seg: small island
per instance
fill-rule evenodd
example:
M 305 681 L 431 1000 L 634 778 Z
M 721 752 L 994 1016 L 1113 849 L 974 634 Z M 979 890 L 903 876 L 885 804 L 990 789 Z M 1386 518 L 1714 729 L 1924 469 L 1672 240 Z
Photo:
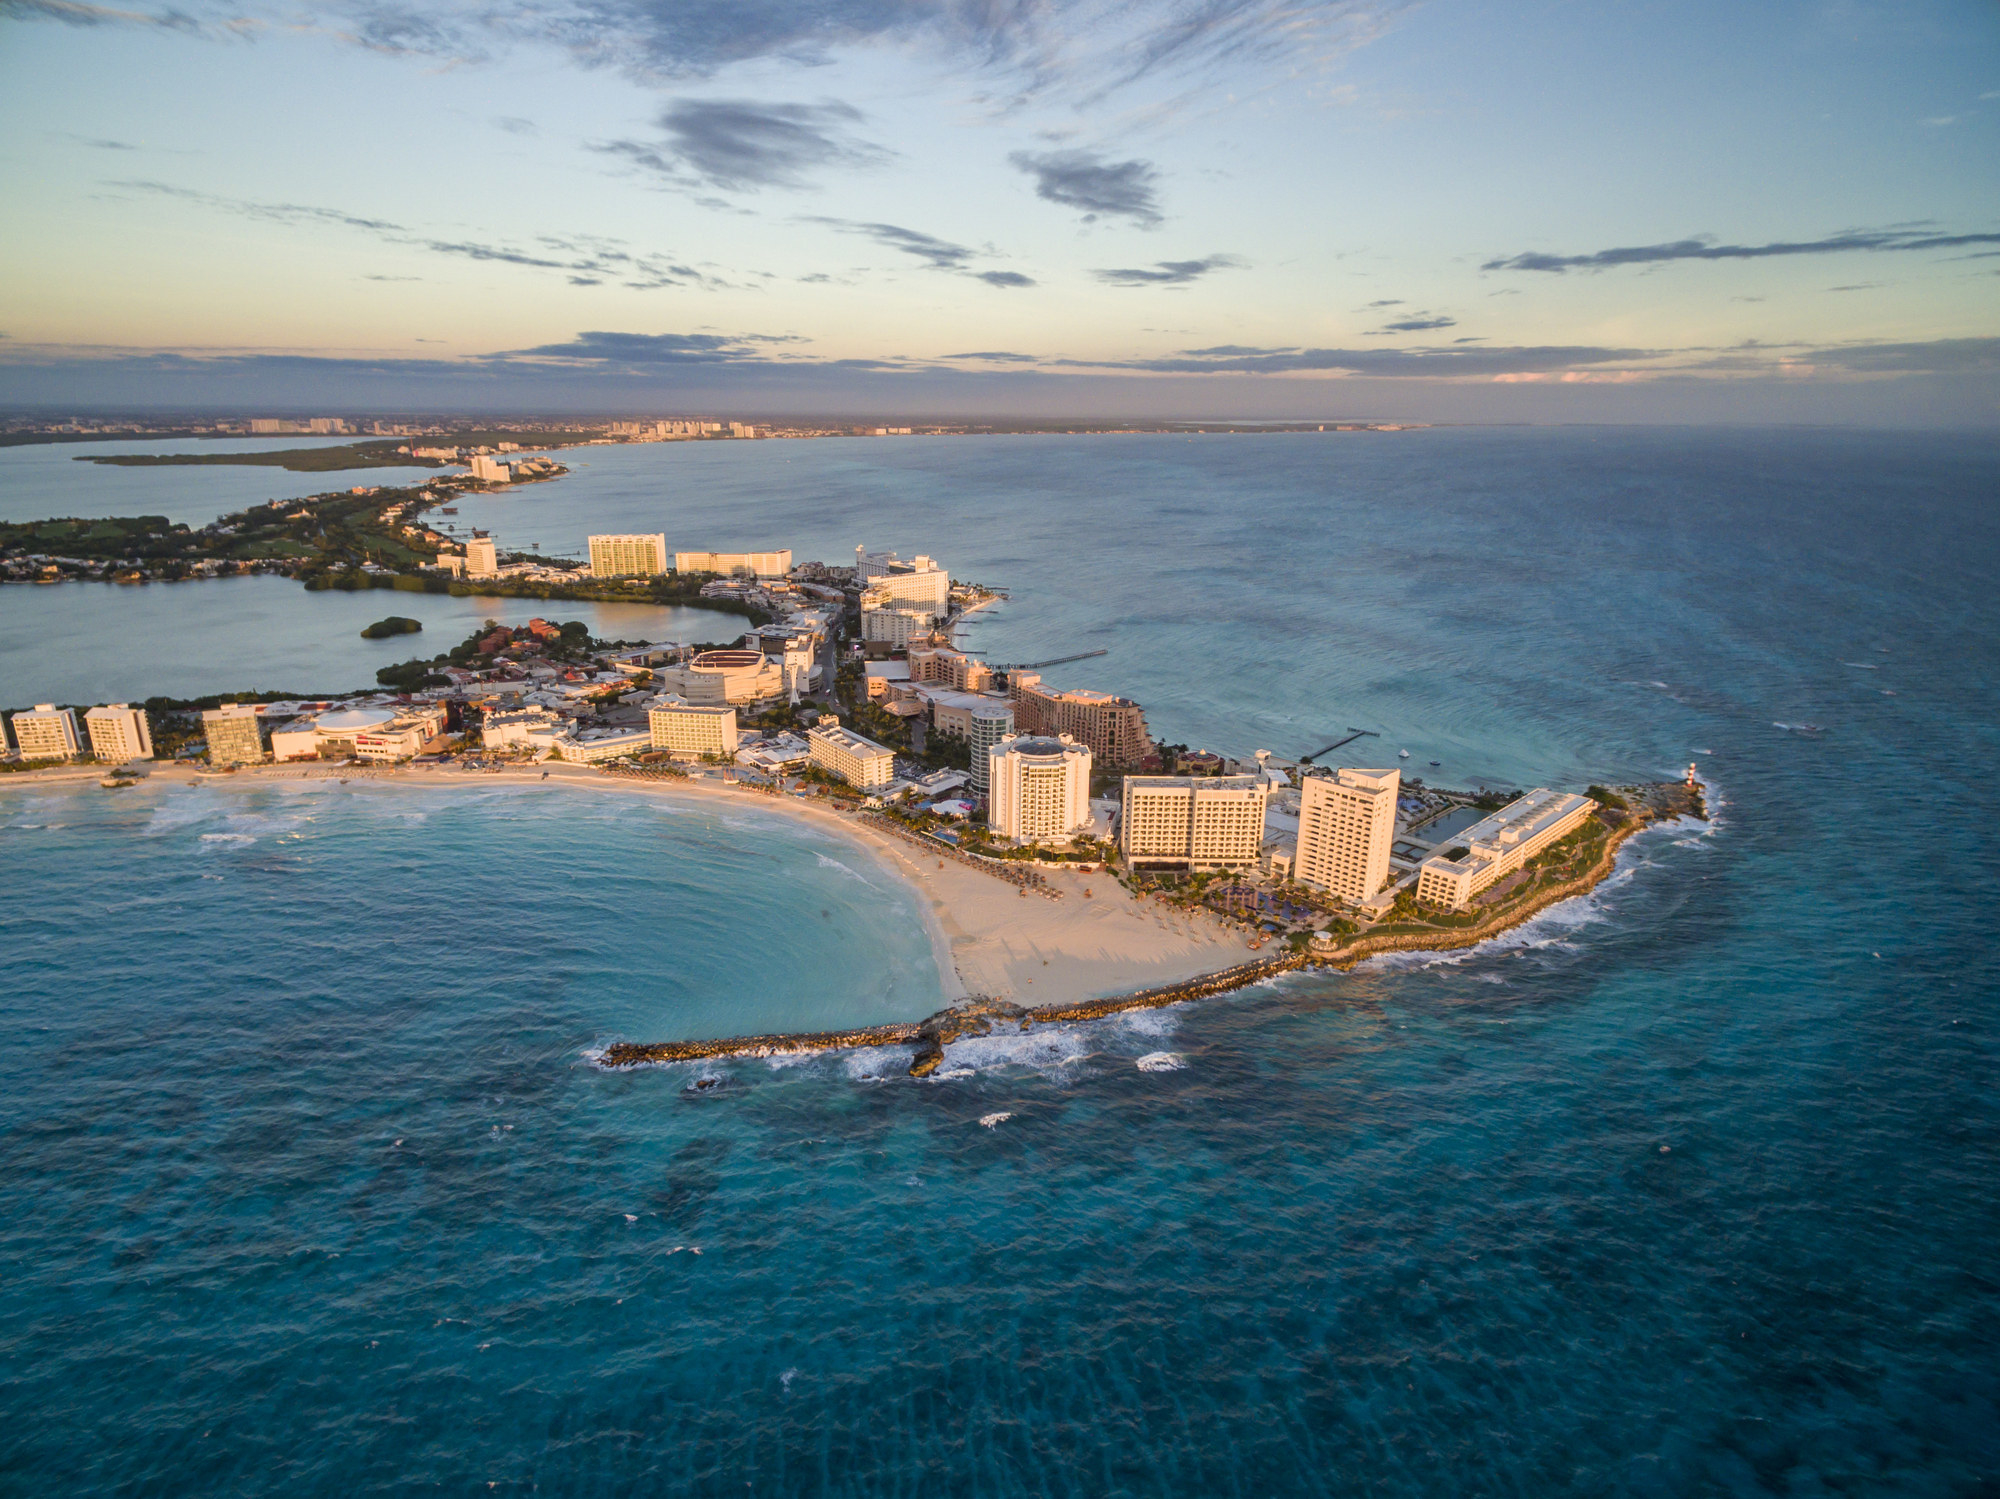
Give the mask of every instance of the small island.
M 360 631 L 362 638 L 374 640 L 421 632 L 423 628 L 421 621 L 413 618 L 391 615 L 368 626 Z

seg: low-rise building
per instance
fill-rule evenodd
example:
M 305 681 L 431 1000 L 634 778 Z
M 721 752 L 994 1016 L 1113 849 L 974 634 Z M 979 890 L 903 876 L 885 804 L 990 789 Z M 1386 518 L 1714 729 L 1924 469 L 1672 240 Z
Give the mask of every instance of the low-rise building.
M 1267 793 L 1257 776 L 1178 777 L 1126 777 L 1123 782 L 1119 843 L 1128 866 L 1193 870 L 1254 869 L 1262 861 Z
M 893 752 L 886 747 L 844 728 L 830 715 L 822 715 L 820 723 L 807 734 L 811 763 L 864 791 L 880 790 L 895 780 Z
M 527 708 L 515 711 L 486 714 L 481 731 L 481 743 L 487 749 L 515 749 L 529 747 L 531 734 L 536 730 L 560 730 L 568 722 L 562 716 L 544 708 Z
M 649 728 L 605 728 L 587 730 L 557 738 L 555 742 L 556 754 L 565 761 L 575 763 L 593 763 L 645 752 L 652 747 L 652 734 Z
M 588 539 L 589 571 L 593 577 L 652 576 L 668 572 L 668 559 L 664 533 L 590 535 Z
M 693 704 L 738 706 L 776 700 L 785 692 L 783 666 L 755 650 L 726 649 L 701 653 L 685 664 L 661 669 L 658 676 L 662 689 Z
M 676 695 L 667 695 L 653 700 L 648 713 L 651 748 L 667 751 L 672 757 L 695 759 L 705 756 L 735 757 L 738 743 L 737 713 L 734 707 L 725 705 L 693 704 Z
M 216 764 L 238 764 L 261 763 L 267 758 L 263 727 L 256 705 L 224 703 L 217 710 L 203 710 L 202 718 L 210 762 Z
M 974 714 L 981 712 L 1007 712 L 1011 722 L 1011 706 L 1005 698 L 987 694 L 966 692 L 940 685 L 926 684 L 909 689 L 928 707 L 931 728 L 937 733 L 972 740 Z
M 1419 867 L 1416 893 L 1419 900 L 1454 910 L 1465 908 L 1472 898 L 1583 824 L 1598 803 L 1583 795 L 1536 788 L 1454 837 L 1454 849 L 1426 859 Z
M 988 754 L 989 826 L 1002 837 L 1025 843 L 1068 840 L 1093 822 L 1088 796 L 1093 755 L 1089 747 L 1067 736 L 1012 735 L 995 744 Z
M 431 725 L 426 719 L 398 717 L 381 727 L 356 733 L 353 739 L 353 754 L 363 760 L 392 761 L 412 758 L 421 752 L 432 736 Z
M 81 753 L 82 741 L 74 711 L 51 704 L 38 704 L 31 710 L 23 710 L 12 715 L 11 723 L 18 753 L 25 760 L 68 759 Z
M 913 647 L 907 655 L 910 680 L 921 683 L 939 683 L 965 692 L 985 692 L 993 689 L 994 673 L 986 663 L 961 651 L 944 646 L 920 647 Z
M 84 716 L 94 756 L 99 760 L 115 763 L 153 759 L 154 751 L 147 710 L 120 703 L 93 707 Z

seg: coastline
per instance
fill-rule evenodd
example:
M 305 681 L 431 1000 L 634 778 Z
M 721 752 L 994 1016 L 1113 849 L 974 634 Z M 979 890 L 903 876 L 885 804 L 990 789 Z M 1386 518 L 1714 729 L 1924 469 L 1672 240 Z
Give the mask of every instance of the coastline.
M 1243 934 L 1210 915 L 1162 911 L 1137 901 L 1111 877 L 1060 870 L 1039 871 L 1061 899 L 1028 896 L 1004 880 L 944 858 L 925 859 L 921 850 L 811 799 L 738 790 L 714 778 L 646 779 L 603 774 L 596 769 L 557 762 L 495 772 L 429 768 L 269 765 L 205 774 L 185 765 L 155 764 L 137 784 L 251 786 L 298 780 L 357 780 L 438 789 L 504 786 L 647 795 L 791 817 L 858 846 L 915 894 L 938 970 L 942 1006 L 982 1000 L 1068 1005 L 1193 979 L 1241 962 L 1250 954 Z M 0 786 L 81 788 L 104 777 L 105 767 L 69 766 L 0 777 Z
M 552 763 L 496 771 L 378 766 L 267 765 L 217 773 L 182 765 L 156 765 L 138 784 L 245 786 L 295 780 L 380 782 L 437 788 L 506 786 L 567 790 L 591 789 L 767 809 L 775 816 L 791 815 L 860 846 L 917 895 L 940 981 L 942 1008 L 924 1018 L 830 1032 L 769 1033 L 651 1043 L 615 1042 L 592 1060 L 608 1069 L 727 1056 L 772 1056 L 905 1045 L 915 1047 L 911 1075 L 924 1076 L 941 1064 L 944 1045 L 1007 1023 L 1023 1029 L 1187 1003 L 1305 969 L 1347 970 L 1384 953 L 1473 949 L 1598 886 L 1615 872 L 1619 851 L 1635 835 L 1685 815 L 1708 816 L 1701 800 L 1662 786 L 1619 818 L 1590 868 L 1472 926 L 1431 932 L 1361 935 L 1327 952 L 1253 954 L 1241 932 L 1210 915 L 1144 905 L 1107 873 L 1042 870 L 1060 899 L 1044 899 L 958 861 L 923 859 L 920 849 L 810 799 L 743 790 L 708 775 L 676 780 L 615 776 L 581 766 Z M 0 785 L 81 787 L 105 774 L 100 767 L 65 767 L 7 776 Z

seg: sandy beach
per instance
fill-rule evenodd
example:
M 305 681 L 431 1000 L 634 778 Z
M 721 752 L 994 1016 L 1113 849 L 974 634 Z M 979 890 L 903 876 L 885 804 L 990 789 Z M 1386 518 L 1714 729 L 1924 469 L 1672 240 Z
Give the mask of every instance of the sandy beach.
M 1107 873 L 1083 874 L 1051 868 L 1041 872 L 1062 899 L 1021 893 L 1015 886 L 952 860 L 926 858 L 921 849 L 808 798 L 767 796 L 726 786 L 717 777 L 665 780 L 627 778 L 558 762 L 491 773 L 440 766 L 391 768 L 320 765 L 270 765 L 199 777 L 190 766 L 161 764 L 149 767 L 148 780 L 160 784 L 254 785 L 287 780 L 358 780 L 428 788 L 518 786 L 524 789 L 678 798 L 797 818 L 864 846 L 920 892 L 947 1005 L 973 994 L 1037 1007 L 1164 986 L 1228 968 L 1257 956 L 1243 933 L 1209 916 L 1136 900 Z M 104 773 L 92 767 L 8 775 L 0 788 L 91 784 Z

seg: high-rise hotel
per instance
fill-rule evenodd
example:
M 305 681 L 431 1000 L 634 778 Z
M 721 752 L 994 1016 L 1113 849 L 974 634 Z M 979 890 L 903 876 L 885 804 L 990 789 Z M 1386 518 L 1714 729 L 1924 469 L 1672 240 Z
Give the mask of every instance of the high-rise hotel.
M 590 572 L 593 577 L 656 576 L 669 571 L 664 533 L 644 534 L 592 535 L 588 537 Z
M 1301 784 L 1298 843 L 1293 875 L 1300 881 L 1346 900 L 1361 902 L 1378 893 L 1388 878 L 1400 779 L 1400 770 L 1341 769 L 1334 775 L 1308 774 Z
M 1262 777 L 1248 775 L 1219 777 L 1125 777 L 1118 839 L 1128 867 L 1202 871 L 1255 868 L 1260 861 L 1265 828 L 1266 788 Z

